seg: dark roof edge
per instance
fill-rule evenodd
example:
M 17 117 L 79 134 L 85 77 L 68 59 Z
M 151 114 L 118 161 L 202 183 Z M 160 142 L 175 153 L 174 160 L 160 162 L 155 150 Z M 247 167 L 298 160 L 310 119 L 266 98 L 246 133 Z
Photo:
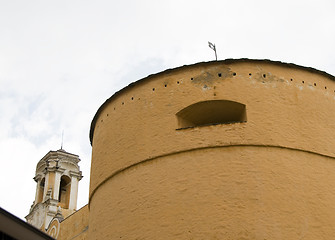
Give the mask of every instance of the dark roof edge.
M 24 221 L 12 214 L 0 207 L 0 212 L 1 216 L 6 219 L 1 219 L 6 221 L 6 229 L 1 229 L 1 231 L 12 237 L 17 238 L 23 234 L 27 235 L 26 236 L 26 239 L 34 239 L 32 238 L 39 239 L 47 239 L 54 240 L 54 238 L 53 238 L 46 233 L 40 230 L 28 223 Z M 14 231 L 9 227 L 13 226 L 16 231 Z M 23 230 L 20 228 L 23 228 L 25 232 L 21 232 L 18 230 Z M 11 224 L 11 226 L 8 225 Z
M 243 58 L 239 59 L 228 59 L 216 61 L 204 62 L 200 62 L 193 64 L 180 66 L 175 68 L 168 69 L 158 73 L 148 75 L 148 76 L 131 83 L 127 86 L 116 92 L 101 105 L 97 111 L 91 123 L 89 135 L 90 142 L 92 146 L 93 137 L 96 121 L 100 113 L 109 102 L 124 91 L 132 87 L 133 87 L 139 83 L 156 76 L 169 73 L 173 71 L 179 70 L 186 67 L 194 67 L 199 65 L 208 64 L 223 63 L 227 64 L 239 62 L 262 62 L 274 64 L 279 65 L 285 65 L 290 68 L 296 68 L 305 70 L 309 72 L 319 74 L 324 76 L 330 79 L 335 81 L 335 76 L 331 75 L 324 71 L 318 70 L 314 68 L 297 65 L 293 63 L 287 63 L 279 61 L 275 61 L 267 59 L 254 59 Z

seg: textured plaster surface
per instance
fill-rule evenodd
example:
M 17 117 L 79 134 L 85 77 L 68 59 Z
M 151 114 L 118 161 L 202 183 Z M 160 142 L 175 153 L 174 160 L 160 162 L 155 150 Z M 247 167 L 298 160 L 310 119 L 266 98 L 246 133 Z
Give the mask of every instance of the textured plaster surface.
M 333 159 L 300 151 L 270 147 L 220 147 L 191 151 L 158 158 L 130 168 L 114 177 L 100 188 L 91 203 L 90 222 L 90 239 L 324 239 L 335 235 L 335 204 L 335 167 Z
M 63 221 L 61 223 L 60 228 L 59 235 L 57 239 L 62 240 L 67 240 L 71 239 L 76 240 L 85 240 L 89 238 L 87 238 L 88 228 L 88 222 L 89 214 L 88 205 L 86 205 L 80 209 L 73 214 L 68 217 Z
M 319 72 L 283 64 L 256 61 L 242 62 L 217 62 L 185 67 L 152 76 L 125 89 L 105 103 L 94 120 L 94 133 L 92 137 L 92 162 L 90 188 L 90 224 L 89 239 L 155 239 L 166 236 L 186 238 L 235 239 L 297 239 L 301 237 L 312 239 L 335 237 L 334 210 L 332 204 L 335 200 L 333 172 L 335 156 L 335 83 L 334 78 Z M 246 105 L 247 122 L 197 127 L 179 130 L 176 113 L 194 103 L 212 100 L 226 100 L 238 102 Z M 163 234 L 158 236 L 158 228 Z

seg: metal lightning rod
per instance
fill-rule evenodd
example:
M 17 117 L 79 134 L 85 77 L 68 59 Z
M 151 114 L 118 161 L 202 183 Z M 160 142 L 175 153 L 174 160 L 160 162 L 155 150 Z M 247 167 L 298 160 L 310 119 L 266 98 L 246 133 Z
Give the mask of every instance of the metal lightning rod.
M 61 151 L 63 148 L 63 139 L 64 131 L 63 129 L 62 134 L 61 147 Z
M 209 47 L 213 50 L 214 50 L 215 54 L 215 58 L 217 62 L 217 55 L 216 48 L 215 44 L 214 44 L 210 42 L 208 42 Z

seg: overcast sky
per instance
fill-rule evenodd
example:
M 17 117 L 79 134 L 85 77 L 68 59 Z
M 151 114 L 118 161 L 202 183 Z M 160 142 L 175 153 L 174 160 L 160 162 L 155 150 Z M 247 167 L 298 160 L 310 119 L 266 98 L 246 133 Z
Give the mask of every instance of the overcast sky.
M 64 129 L 64 141 L 63 148 L 67 151 L 79 155 L 81 159 L 80 166 L 84 176 L 80 183 L 78 205 L 78 209 L 88 202 L 89 179 L 91 155 L 91 148 L 88 135 L 91 121 L 100 105 L 116 91 L 147 75 L 183 65 L 214 60 L 214 53 L 207 45 L 208 40 L 217 45 L 218 59 L 235 58 L 270 59 L 316 68 L 335 75 L 335 0 L 282 0 L 278 1 L 262 0 L 216 0 L 199 1 L 195 0 L 132 0 L 39 0 L 0 0 L 0 157 L 1 161 L 0 186 L 0 206 L 21 218 L 27 215 L 34 200 L 36 185 L 33 179 L 37 162 L 49 151 L 59 149 L 61 145 L 62 133 Z

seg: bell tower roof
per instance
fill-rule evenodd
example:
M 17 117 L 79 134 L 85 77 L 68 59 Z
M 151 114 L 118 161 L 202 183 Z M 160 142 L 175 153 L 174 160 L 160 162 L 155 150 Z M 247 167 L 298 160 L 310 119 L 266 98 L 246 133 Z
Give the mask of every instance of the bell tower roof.
M 60 149 L 56 151 L 49 151 L 38 163 L 36 167 L 36 176 L 40 174 L 47 169 L 49 170 L 53 170 L 53 168 L 57 169 L 66 162 L 69 166 L 71 171 L 78 171 L 79 173 L 79 168 L 78 164 L 80 161 L 80 159 L 78 155 L 67 152 L 63 149 Z

